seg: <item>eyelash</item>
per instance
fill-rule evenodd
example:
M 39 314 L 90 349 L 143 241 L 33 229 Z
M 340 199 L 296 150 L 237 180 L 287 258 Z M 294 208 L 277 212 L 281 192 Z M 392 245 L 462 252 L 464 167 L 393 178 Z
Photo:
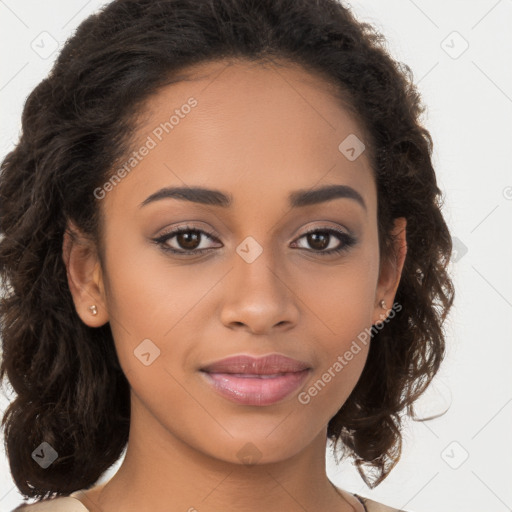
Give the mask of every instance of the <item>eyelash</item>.
M 180 256 L 195 255 L 210 252 L 216 248 L 201 249 L 197 249 L 189 251 L 183 250 L 177 250 L 166 246 L 166 242 L 179 234 L 193 232 L 206 235 L 213 240 L 218 241 L 214 234 L 206 230 L 187 226 L 183 226 L 153 239 L 153 241 L 165 251 Z M 314 228 L 302 234 L 298 240 L 310 234 L 319 232 L 334 235 L 343 243 L 339 248 L 322 251 L 309 250 L 309 251 L 322 256 L 327 256 L 342 253 L 349 250 L 350 247 L 354 246 L 357 241 L 354 237 L 340 230 L 330 227 L 328 228 Z

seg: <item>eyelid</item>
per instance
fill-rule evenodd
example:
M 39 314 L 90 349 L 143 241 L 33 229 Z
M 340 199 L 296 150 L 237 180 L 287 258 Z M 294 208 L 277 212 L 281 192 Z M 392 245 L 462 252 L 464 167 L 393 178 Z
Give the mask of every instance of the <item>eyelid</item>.
M 311 249 L 304 249 L 308 252 L 315 254 L 328 256 L 340 254 L 348 250 L 358 242 L 357 238 L 349 231 L 346 231 L 340 228 L 331 226 L 317 226 L 319 227 L 314 227 L 303 233 L 295 239 L 294 243 L 311 233 L 323 232 L 332 235 L 334 234 L 342 246 L 338 247 L 338 248 L 320 251 L 316 251 Z
M 300 238 L 308 234 L 317 232 L 318 231 L 332 231 L 337 233 L 341 235 L 344 235 L 351 236 L 351 233 L 347 230 L 343 230 L 342 228 L 331 226 L 323 225 L 325 226 L 317 226 L 313 227 L 302 233 L 299 237 Z
M 193 231 L 197 232 L 201 235 L 206 235 L 213 240 L 217 241 L 221 243 L 217 236 L 213 232 L 206 228 L 193 226 L 189 224 L 186 224 L 173 227 L 152 239 L 155 242 L 159 242 L 164 243 L 168 240 L 173 238 L 180 233 Z M 210 250 L 206 249 L 199 250 L 195 249 L 193 252 L 198 254 L 203 251 Z M 186 251 L 178 251 L 184 254 L 186 254 Z

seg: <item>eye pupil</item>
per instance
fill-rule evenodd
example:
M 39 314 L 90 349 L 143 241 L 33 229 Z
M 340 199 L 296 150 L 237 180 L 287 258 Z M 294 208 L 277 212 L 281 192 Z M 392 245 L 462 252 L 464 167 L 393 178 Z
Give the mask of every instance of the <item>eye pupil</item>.
M 308 243 L 310 243 L 312 247 L 319 250 L 324 249 L 328 246 L 329 234 L 324 232 L 315 232 L 317 233 L 312 233 L 308 234 Z M 323 239 L 323 244 L 321 241 L 319 245 L 318 244 L 319 239 Z

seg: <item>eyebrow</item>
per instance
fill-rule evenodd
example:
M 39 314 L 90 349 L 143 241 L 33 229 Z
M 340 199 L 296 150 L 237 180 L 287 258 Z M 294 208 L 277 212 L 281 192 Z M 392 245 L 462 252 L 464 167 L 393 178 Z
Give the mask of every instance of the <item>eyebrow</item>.
M 229 208 L 233 201 L 233 197 L 218 190 L 196 187 L 167 187 L 159 190 L 147 197 L 138 207 L 142 207 L 153 202 L 164 199 L 175 199 L 208 205 Z M 367 208 L 366 204 L 360 193 L 350 186 L 344 185 L 328 185 L 319 188 L 310 190 L 306 189 L 299 190 L 292 192 L 289 196 L 289 207 L 296 208 L 317 204 L 340 198 L 344 198 L 353 199 L 362 206 L 365 211 Z

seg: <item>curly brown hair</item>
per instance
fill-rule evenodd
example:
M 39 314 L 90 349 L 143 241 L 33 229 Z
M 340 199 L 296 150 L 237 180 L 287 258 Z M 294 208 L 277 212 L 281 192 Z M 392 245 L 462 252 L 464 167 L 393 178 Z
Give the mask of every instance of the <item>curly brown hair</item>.
M 379 246 L 382 259 L 393 256 L 392 220 L 402 216 L 407 219 L 407 255 L 395 300 L 403 307 L 394 319 L 373 335 L 363 374 L 345 404 L 328 423 L 328 437 L 353 458 L 362 477 L 371 488 L 381 483 L 399 459 L 401 450 L 401 419 L 405 412 L 414 417 L 413 403 L 423 393 L 440 367 L 445 351 L 443 324 L 453 302 L 454 288 L 447 271 L 452 249 L 452 239 L 441 212 L 441 195 L 431 161 L 432 138 L 420 121 L 424 108 L 409 67 L 393 60 L 385 49 L 385 39 L 371 25 L 357 21 L 350 10 L 335 0 L 116 0 L 82 22 L 63 48 L 50 73 L 29 95 L 22 114 L 22 133 L 16 146 L 2 161 L 0 179 L 0 271 L 4 292 L 0 306 L 0 321 L 3 351 L 0 379 L 7 378 L 17 395 L 4 413 L 5 445 L 14 481 L 24 496 L 42 498 L 90 487 L 119 459 L 128 441 L 130 409 L 130 386 L 120 366 L 109 324 L 93 329 L 82 323 L 75 309 L 62 256 L 63 236 L 69 219 L 101 247 L 99 205 L 93 191 L 112 176 L 115 163 L 127 153 L 142 104 L 162 86 L 181 80 L 178 74 L 190 65 L 226 57 L 260 60 L 278 58 L 300 65 L 336 85 L 344 102 L 352 108 L 368 136 L 372 167 L 377 186 Z M 34 463 L 30 454 L 43 439 L 58 450 L 59 457 L 47 470 Z

